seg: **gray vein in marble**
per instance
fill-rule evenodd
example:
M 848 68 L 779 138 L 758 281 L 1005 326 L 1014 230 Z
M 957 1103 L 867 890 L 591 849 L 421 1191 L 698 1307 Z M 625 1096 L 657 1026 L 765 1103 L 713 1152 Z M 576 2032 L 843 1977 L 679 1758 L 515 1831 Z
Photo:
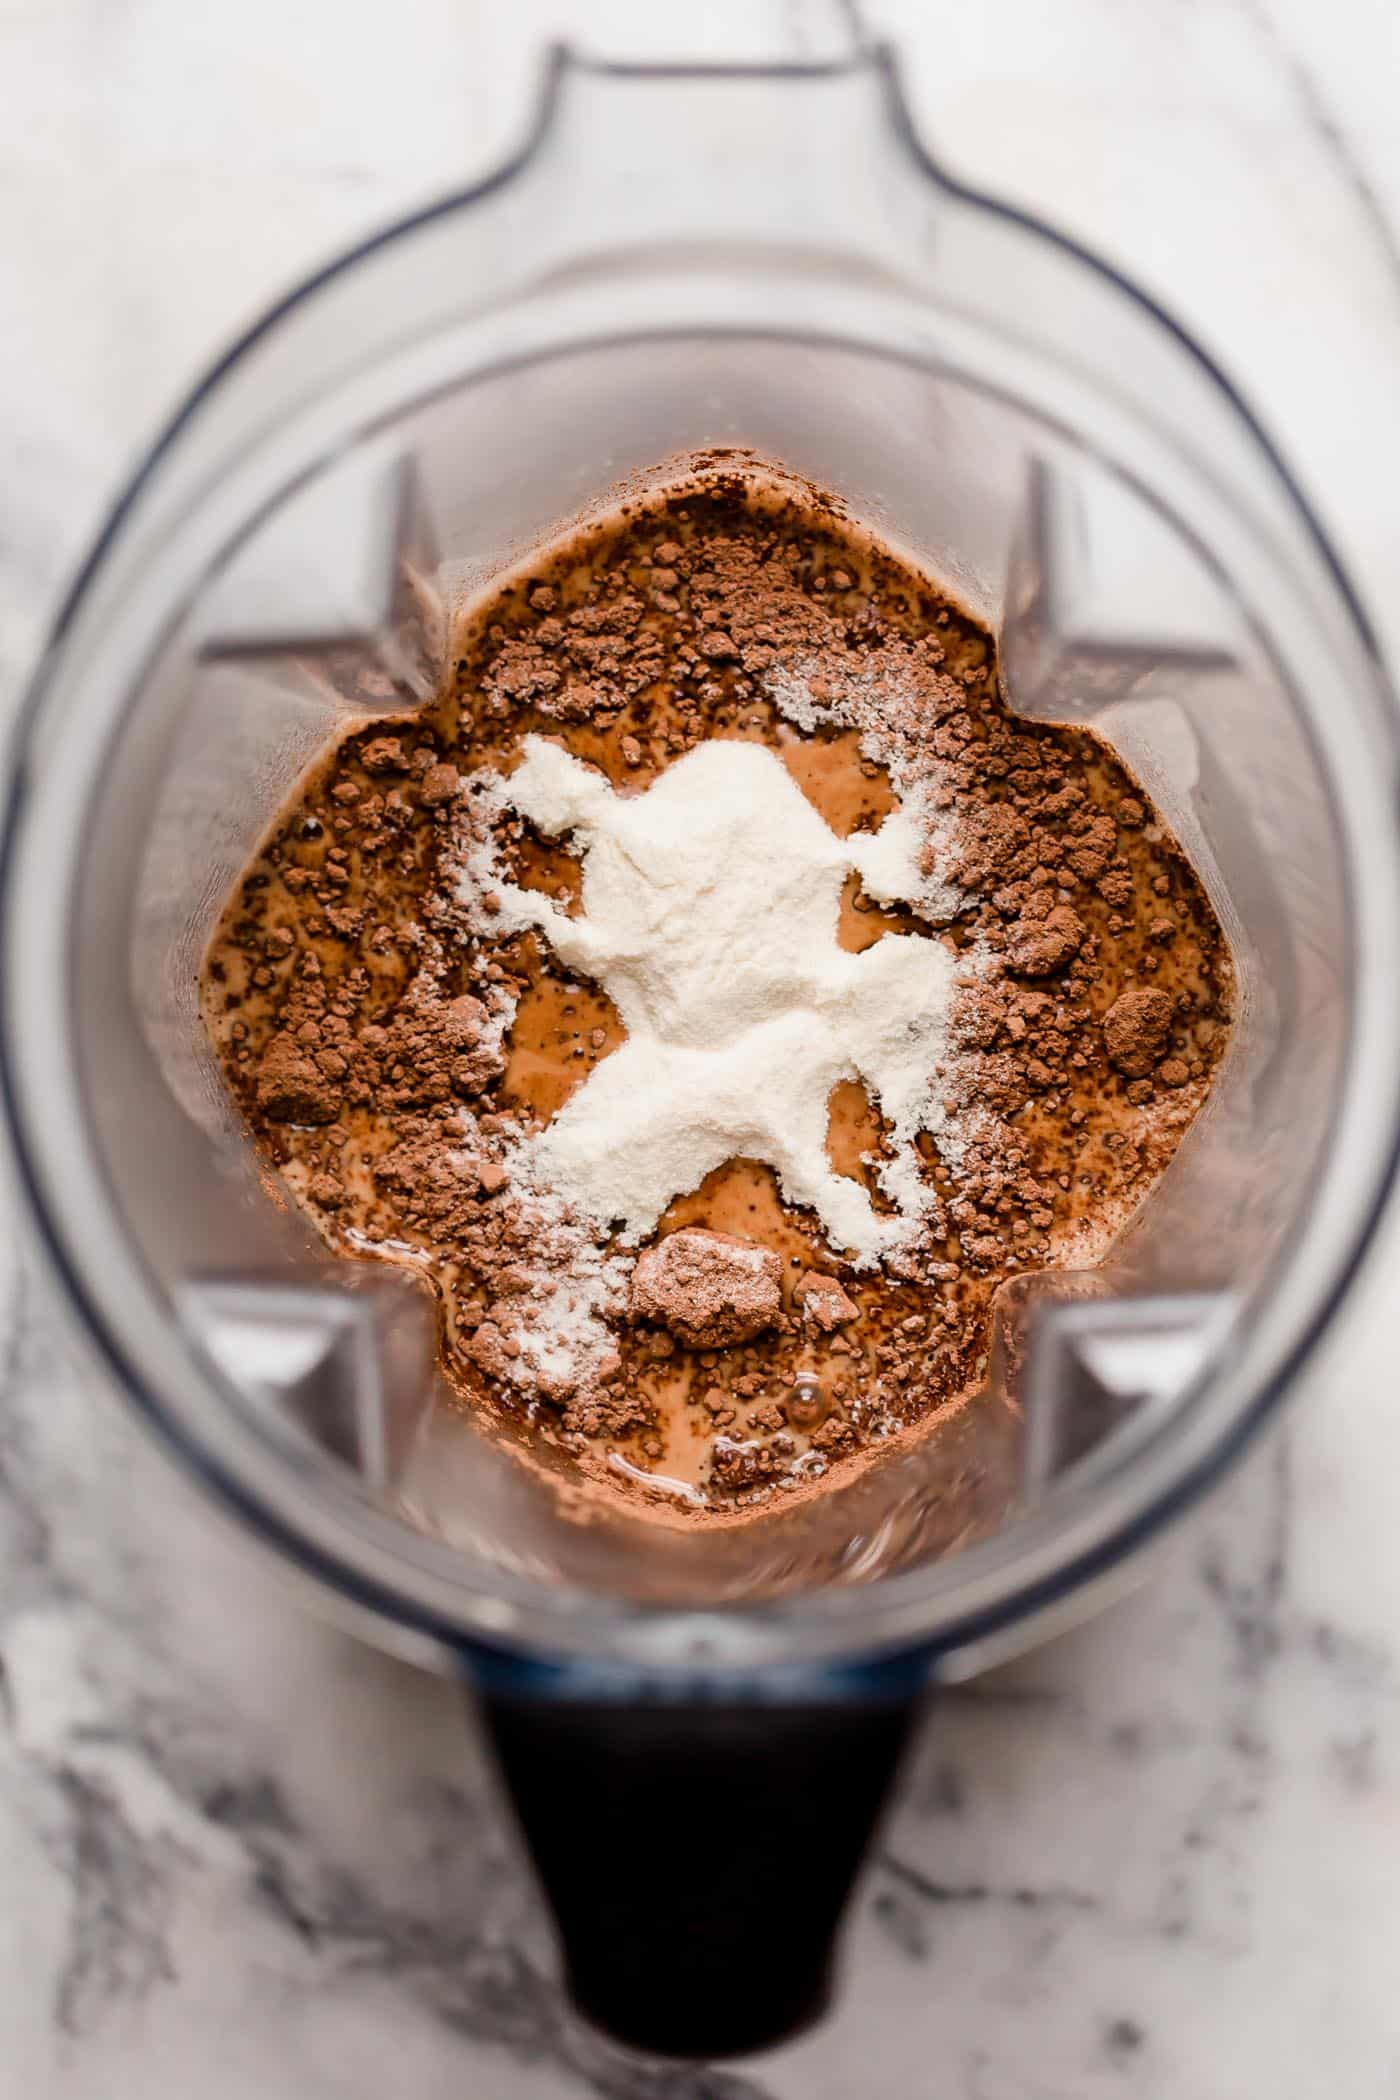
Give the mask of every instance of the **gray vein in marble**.
M 240 1849 L 249 1898 L 279 1929 L 300 1943 L 328 1979 L 372 1978 L 395 1985 L 444 2028 L 474 2043 L 496 2046 L 520 2063 L 551 2062 L 604 2100 L 766 2100 L 765 2089 L 744 2076 L 645 2062 L 614 2049 L 571 2017 L 555 1984 L 517 1947 L 479 1928 L 469 1833 L 482 1827 L 481 1806 L 443 1790 L 425 1798 L 425 1823 L 439 1845 L 460 1847 L 464 1872 L 416 1906 L 384 1900 L 355 1875 L 318 1855 L 269 1773 L 228 1776 L 224 1751 L 213 1774 L 203 1766 L 210 1750 L 191 1739 L 208 1718 L 149 1701 L 151 1710 L 107 1731 L 108 1744 L 160 1779 L 218 1837 L 226 1836 Z M 67 1813 L 62 1860 L 74 1900 L 69 1950 L 57 1987 L 55 2022 L 69 2036 L 91 2036 L 117 2001 L 138 1999 L 177 1976 L 168 1929 L 172 1901 L 170 1879 L 180 1848 L 168 1835 L 140 1832 L 113 1791 L 61 1764 L 48 1772 Z
M 877 1891 L 871 1902 L 871 1915 L 887 1939 L 907 1960 L 917 1963 L 927 1960 L 931 1949 L 931 1936 L 922 1906 L 899 1889 L 886 1888 Z
M 1023 1910 L 1093 1910 L 1099 1907 L 1099 1899 L 1085 1891 L 1054 1886 L 1038 1887 L 1028 1885 L 994 1886 L 984 1882 L 951 1883 L 939 1881 L 888 1851 L 880 1855 L 879 1866 L 932 1905 L 1003 1905 Z
M 62 1765 L 50 1775 L 67 1812 L 61 1836 L 49 1840 L 49 1850 L 70 1886 L 72 1908 L 67 1955 L 55 1984 L 54 2015 L 58 2030 L 74 2040 L 95 2033 L 114 2000 L 143 1998 L 157 1982 L 174 1982 L 176 1970 L 169 1932 L 172 1907 L 164 1840 L 152 1845 L 131 1828 L 114 1796 L 103 1786 Z
M 1370 1694 L 1381 1693 L 1394 1697 L 1397 1689 L 1394 1652 L 1380 1641 L 1345 1630 L 1325 1621 L 1316 1621 L 1307 1628 L 1307 1641 L 1318 1662 L 1346 1689 Z
M 51 1588 L 54 1579 L 51 1523 L 41 1497 L 33 1492 L 28 1482 L 23 1417 L 17 1401 L 29 1374 L 32 1324 L 27 1315 L 27 1286 L 21 1265 L 10 1261 L 5 1301 L 0 1317 L 0 1406 L 5 1418 L 5 1436 L 0 1442 L 0 1566 L 3 1570 L 7 1615 L 28 1597 Z
M 1312 69 L 1291 46 L 1263 0 L 1242 0 L 1245 13 L 1287 74 L 1303 120 L 1357 206 L 1394 291 L 1400 297 L 1400 236 L 1367 170 L 1360 151 L 1340 123 Z
M 306 1949 L 325 1973 L 348 1979 L 370 1977 L 396 1985 L 444 2028 L 477 2044 L 495 2045 L 522 2063 L 551 2061 L 603 2100 L 765 2100 L 765 2089 L 744 2076 L 644 2062 L 613 2049 L 570 2017 L 556 1988 L 516 1946 L 491 1940 L 472 1928 L 467 1904 L 455 1916 L 394 1906 L 377 1898 L 358 1878 L 315 1857 L 270 1778 L 263 1774 L 241 1785 L 222 1780 L 209 1792 L 205 1811 L 212 1826 L 233 1833 L 246 1856 L 248 1888 L 256 1906 Z M 72 2038 L 91 2037 L 118 2002 L 137 2000 L 177 1975 L 170 1937 L 172 1841 L 139 1833 L 111 1792 L 61 1765 L 48 1773 L 67 1814 L 63 1837 L 54 1849 L 73 1892 L 69 1948 L 57 1985 L 55 2024 Z
M 861 0 L 835 0 L 836 13 L 852 51 L 857 52 L 867 48 L 872 41 L 870 29 L 866 20 Z
M 0 1551 L 13 1574 L 0 1596 L 0 1751 L 31 1804 L 30 1820 L 68 1893 L 66 1941 L 52 1987 L 53 2027 L 72 2044 L 93 2044 L 118 2012 L 177 1982 L 181 1889 L 215 1873 L 310 1962 L 309 1989 L 372 1980 L 391 1986 L 449 2034 L 502 2052 L 521 2065 L 546 2064 L 601 2100 L 771 2100 L 767 2088 L 746 2075 L 650 2062 L 614 2048 L 573 2018 L 553 1977 L 493 1914 L 493 1886 L 518 1899 L 524 1885 L 521 1867 L 503 1854 L 495 1802 L 478 1788 L 419 1781 L 410 1790 L 414 1823 L 397 1892 L 384 1893 L 325 1853 L 297 1816 L 276 1777 L 249 1759 L 239 1718 L 163 1654 L 159 1632 L 125 1610 L 130 1598 L 96 1593 L 39 1512 L 54 1487 L 27 1436 L 20 1397 L 45 1346 L 21 1287 L 12 1281 L 0 1359 L 0 1395 L 9 1425 L 0 1455 Z
M 1258 1551 L 1257 1564 L 1242 1571 L 1231 1564 L 1231 1543 L 1221 1534 L 1208 1539 L 1200 1560 L 1200 1575 L 1206 1590 L 1221 1611 L 1233 1642 L 1238 1671 L 1245 1680 L 1257 1678 L 1278 1655 L 1281 1639 L 1281 1614 L 1287 1581 L 1293 1505 L 1290 1447 L 1286 1436 L 1276 1437 L 1269 1455 L 1271 1488 L 1266 1529 Z

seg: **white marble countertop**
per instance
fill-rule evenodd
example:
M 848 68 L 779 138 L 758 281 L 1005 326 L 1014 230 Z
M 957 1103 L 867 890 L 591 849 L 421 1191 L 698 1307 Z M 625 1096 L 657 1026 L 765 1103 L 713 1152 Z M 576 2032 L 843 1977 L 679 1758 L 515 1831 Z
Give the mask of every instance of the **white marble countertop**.
M 465 1743 L 453 1688 L 370 1652 L 311 1618 L 116 1411 L 79 1393 L 5 1255 L 0 1400 L 0 2047 L 5 2091 L 57 2100 L 399 2100 L 559 2100 L 596 2093 L 610 2100 L 1093 2100 L 1312 2100 L 1320 2092 L 1400 2096 L 1400 1451 L 1391 1372 L 1400 1222 L 1392 1221 L 1309 1400 L 1171 1543 L 1149 1586 L 1091 1626 L 943 1702 L 858 1903 L 840 2009 L 819 2032 L 752 2065 L 714 2074 L 625 2061 L 570 2022 L 551 1983 L 548 1941 Z M 398 0 L 391 10 L 257 0 L 196 10 L 164 0 L 0 0 L 0 694 L 12 699 L 60 589 L 125 466 L 192 375 L 266 298 L 327 251 L 490 160 L 518 129 L 539 38 L 581 15 L 595 47 L 632 56 L 835 50 L 856 9 L 775 1 L 722 8 Z M 1400 16 L 1387 0 L 985 0 L 958 10 L 884 0 L 861 17 L 904 43 L 918 118 L 950 165 L 1058 221 L 1144 279 L 1217 352 L 1287 447 L 1400 659 L 1400 421 Z

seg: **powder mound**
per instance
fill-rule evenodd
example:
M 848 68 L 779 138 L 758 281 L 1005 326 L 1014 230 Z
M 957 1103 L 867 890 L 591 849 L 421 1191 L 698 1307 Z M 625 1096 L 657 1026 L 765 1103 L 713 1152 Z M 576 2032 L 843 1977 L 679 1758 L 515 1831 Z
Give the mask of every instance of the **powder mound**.
M 737 1237 L 696 1228 L 682 1228 L 639 1256 L 632 1278 L 630 1304 L 633 1320 L 653 1320 L 691 1348 L 721 1347 L 745 1341 L 778 1324 L 781 1308 L 779 1257 L 768 1249 Z
M 1132 988 L 1122 993 L 1104 1016 L 1103 1031 L 1108 1056 L 1120 1072 L 1133 1079 L 1149 1074 L 1167 1048 L 1174 1014 L 1173 1000 L 1163 991 L 1153 988 Z
M 380 735 L 364 745 L 360 754 L 361 762 L 367 771 L 373 774 L 407 771 L 409 762 L 401 738 Z
M 835 1278 L 809 1270 L 800 1277 L 795 1287 L 794 1295 L 805 1317 L 825 1333 L 859 1318 L 859 1309 Z
M 411 982 L 388 1027 L 383 1047 L 384 1099 L 397 1108 L 434 1106 L 449 1101 L 454 1095 L 476 1095 L 499 1076 L 505 1064 L 503 1019 L 492 1015 L 482 1001 L 467 993 L 445 1000 L 431 970 L 424 970 Z
M 282 1033 L 272 1037 L 261 1059 L 257 1092 L 257 1107 L 269 1121 L 297 1125 L 322 1125 L 334 1121 L 339 1111 L 337 1088 L 330 1084 L 306 1050 L 288 1034 Z
M 1085 937 L 1085 928 L 1077 913 L 1067 906 L 1057 905 L 1042 919 L 1024 918 L 1007 950 L 1007 964 L 1019 974 L 1035 978 L 1051 975 L 1067 966 L 1079 952 Z
M 984 807 L 974 807 L 963 813 L 951 857 L 953 879 L 967 889 L 985 890 L 1007 880 L 1031 838 L 1031 827 L 1022 815 L 999 803 Z
M 420 800 L 426 809 L 435 809 L 451 801 L 458 792 L 460 776 L 456 767 L 448 763 L 436 763 L 429 766 L 423 776 L 419 792 Z
M 476 775 L 458 812 L 458 901 L 474 930 L 543 932 L 562 966 L 596 981 L 616 1006 L 627 1040 L 594 1069 L 541 1133 L 518 1144 L 508 1164 L 633 1243 L 652 1233 L 670 1201 L 734 1157 L 771 1164 L 786 1200 L 816 1210 L 832 1242 L 865 1268 L 914 1238 L 936 1206 L 915 1145 L 921 1133 L 937 1136 L 947 1119 L 938 1071 L 948 1045 L 954 957 L 939 940 L 901 932 L 854 953 L 838 941 L 843 883 L 854 872 L 869 895 L 883 901 L 925 896 L 925 827 L 905 802 L 874 832 L 834 833 L 772 750 L 723 738 L 690 749 L 639 794 L 618 794 L 603 772 L 534 734 L 509 778 Z M 581 911 L 568 915 L 549 897 L 504 877 L 490 828 L 506 809 L 518 811 L 548 837 L 569 835 L 582 860 Z M 825 1142 L 833 1088 L 859 1075 L 891 1128 L 879 1181 L 896 1214 L 877 1213 L 860 1181 L 834 1171 Z

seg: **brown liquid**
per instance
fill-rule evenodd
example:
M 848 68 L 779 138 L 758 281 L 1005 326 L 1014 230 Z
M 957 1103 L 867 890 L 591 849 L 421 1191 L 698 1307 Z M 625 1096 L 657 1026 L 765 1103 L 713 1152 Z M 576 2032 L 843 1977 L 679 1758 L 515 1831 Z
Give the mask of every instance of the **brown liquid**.
M 1087 733 L 1013 722 L 999 701 L 992 640 L 966 613 L 891 556 L 825 516 L 760 499 L 751 487 L 721 480 L 592 529 L 502 588 L 471 622 L 449 690 L 417 720 L 354 732 L 310 774 L 228 904 L 201 980 L 204 1019 L 257 1142 L 336 1248 L 417 1261 L 439 1290 L 446 1367 L 464 1401 L 523 1433 L 561 1444 L 600 1483 L 715 1508 L 761 1506 L 975 1396 L 984 1373 L 988 1304 L 1006 1276 L 1098 1257 L 1165 1164 L 1206 1090 L 1229 1028 L 1232 977 L 1221 933 L 1193 873 L 1121 766 Z M 617 1322 L 618 1365 L 601 1394 L 541 1396 L 481 1367 L 469 1351 L 504 1303 L 500 1272 L 474 1255 L 483 1205 L 452 1211 L 393 1174 L 406 1143 L 421 1162 L 454 1146 L 461 1116 L 476 1117 L 485 1136 L 545 1124 L 623 1037 L 607 996 L 561 970 L 542 938 L 464 935 L 451 910 L 454 806 L 430 795 L 431 767 L 511 769 L 526 733 L 545 732 L 633 792 L 707 735 L 767 743 L 838 836 L 876 827 L 898 802 L 887 769 L 866 757 L 856 728 L 802 734 L 778 713 L 759 669 L 694 648 L 716 632 L 708 563 L 722 569 L 735 550 L 757 576 L 780 575 L 790 622 L 830 623 L 832 656 L 937 639 L 944 711 L 954 707 L 965 793 L 955 812 L 1019 809 L 1030 836 L 1012 873 L 973 883 L 964 912 L 938 934 L 954 948 L 1012 942 L 1049 886 L 1078 919 L 1084 942 L 1069 966 L 1034 976 L 1011 967 L 993 989 L 1006 1010 L 993 1039 L 962 1058 L 963 1082 L 998 1111 L 1000 1136 L 950 1168 L 924 1140 L 925 1173 L 946 1207 L 907 1273 L 853 1274 L 812 1215 L 785 1202 L 768 1166 L 738 1159 L 671 1203 L 658 1231 L 696 1225 L 761 1241 L 783 1264 L 783 1326 L 737 1348 L 686 1350 L 656 1328 Z M 427 976 L 439 1001 L 500 986 L 518 999 L 502 1071 L 480 1086 L 443 1079 L 430 1030 L 420 1086 L 416 1042 L 392 1038 L 410 984 Z M 1108 1062 L 1099 1022 L 1121 989 L 1143 983 L 1177 1001 L 1172 1033 L 1153 1076 L 1131 1083 Z M 830 1159 L 889 1210 L 875 1178 L 883 1125 L 860 1084 L 843 1083 L 830 1101 Z M 324 1063 L 314 1120 L 259 1093 L 269 1044 L 294 1039 Z M 576 904 L 579 867 L 567 849 L 524 833 L 507 853 L 515 879 Z M 876 907 L 851 881 L 842 900 L 838 940 L 855 951 L 891 932 L 932 930 L 913 912 Z M 839 1276 L 860 1318 L 828 1335 L 801 1317 L 793 1287 L 807 1270 Z M 1102 877 L 1074 872 L 1089 820 L 1113 819 L 1113 862 Z

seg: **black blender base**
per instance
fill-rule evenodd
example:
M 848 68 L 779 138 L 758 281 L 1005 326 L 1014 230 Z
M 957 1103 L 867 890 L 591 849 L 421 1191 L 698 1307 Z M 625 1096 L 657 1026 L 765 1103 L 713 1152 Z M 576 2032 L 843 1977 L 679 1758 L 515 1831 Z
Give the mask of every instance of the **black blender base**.
M 830 2000 L 834 1943 L 842 1915 L 917 1711 L 909 1699 L 824 1704 L 625 1703 L 492 1694 L 481 1696 L 481 1711 L 561 1938 L 570 1996 L 584 2017 L 618 2041 L 663 2056 L 708 2059 L 749 2054 L 781 2042 L 818 2019 Z

